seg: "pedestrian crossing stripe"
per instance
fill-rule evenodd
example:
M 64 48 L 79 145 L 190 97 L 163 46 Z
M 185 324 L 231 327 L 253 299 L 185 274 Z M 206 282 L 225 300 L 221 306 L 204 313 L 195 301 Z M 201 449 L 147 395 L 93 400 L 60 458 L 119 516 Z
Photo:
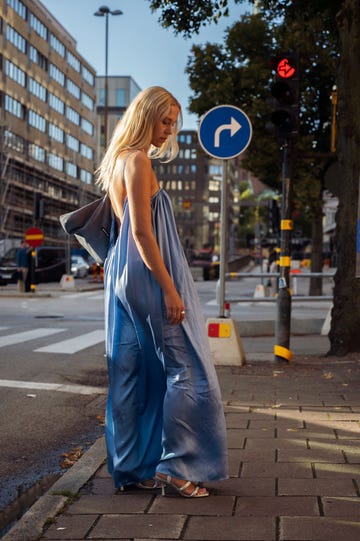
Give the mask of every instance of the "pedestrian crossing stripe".
M 30 381 L 8 380 L 0 380 L 0 387 L 22 389 L 41 390 L 65 392 L 83 395 L 102 394 L 106 394 L 107 390 L 106 388 L 83 385 L 66 384 Z
M 69 339 L 65 340 L 42 347 L 38 348 L 33 351 L 37 352 L 54 353 L 68 354 L 72 354 L 76 353 L 81 350 L 88 348 L 101 342 L 104 342 L 105 338 L 105 332 L 102 328 L 102 330 L 97 330 Z
M 33 350 L 34 352 L 47 353 L 69 354 L 73 354 L 105 341 L 105 333 L 104 329 L 99 329 L 68 339 L 62 340 Z M 0 336 L 0 347 L 12 346 L 39 339 L 53 336 L 53 335 L 69 331 L 65 328 L 39 328 L 36 329 Z M 11 327 L 0 327 L 0 331 L 9 329 Z
M 25 331 L 0 337 L 0 347 L 3 347 L 29 341 L 32 340 L 49 336 L 62 332 L 66 331 L 66 329 L 60 328 L 40 328 L 26 331 Z

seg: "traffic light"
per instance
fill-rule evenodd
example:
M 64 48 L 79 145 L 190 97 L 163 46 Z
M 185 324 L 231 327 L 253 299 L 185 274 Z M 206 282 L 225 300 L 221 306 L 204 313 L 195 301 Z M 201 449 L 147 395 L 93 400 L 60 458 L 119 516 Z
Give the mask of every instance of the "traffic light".
M 279 137 L 285 139 L 294 137 L 298 133 L 299 115 L 299 102 L 300 98 L 299 85 L 299 67 L 298 54 L 295 52 L 286 52 L 278 55 L 272 59 L 272 68 L 275 72 L 275 77 L 271 88 L 273 112 L 267 125 L 268 129 Z

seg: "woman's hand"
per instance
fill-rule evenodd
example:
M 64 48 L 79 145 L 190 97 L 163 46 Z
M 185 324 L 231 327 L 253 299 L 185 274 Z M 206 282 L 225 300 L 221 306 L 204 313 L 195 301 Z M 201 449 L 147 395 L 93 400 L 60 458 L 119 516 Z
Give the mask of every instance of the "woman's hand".
M 170 324 L 174 325 L 175 324 L 180 324 L 184 320 L 185 314 L 184 306 L 182 301 L 176 290 L 175 289 L 171 292 L 164 293 L 164 298 L 165 304 L 167 311 L 167 316 L 169 320 Z

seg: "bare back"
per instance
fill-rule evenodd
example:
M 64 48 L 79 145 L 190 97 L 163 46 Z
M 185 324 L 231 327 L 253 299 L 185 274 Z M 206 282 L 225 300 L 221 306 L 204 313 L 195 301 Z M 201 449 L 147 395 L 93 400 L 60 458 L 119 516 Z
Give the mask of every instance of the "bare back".
M 133 168 L 136 154 L 144 151 L 136 150 L 134 151 L 123 151 L 118 158 L 112 182 L 109 188 L 109 195 L 112 207 L 120 225 L 121 225 L 125 201 L 127 196 L 126 181 L 126 177 L 125 172 L 128 166 L 130 170 Z M 159 188 L 155 173 L 151 169 L 151 178 L 145 179 L 144 182 L 150 183 L 151 195 L 153 195 L 157 192 Z

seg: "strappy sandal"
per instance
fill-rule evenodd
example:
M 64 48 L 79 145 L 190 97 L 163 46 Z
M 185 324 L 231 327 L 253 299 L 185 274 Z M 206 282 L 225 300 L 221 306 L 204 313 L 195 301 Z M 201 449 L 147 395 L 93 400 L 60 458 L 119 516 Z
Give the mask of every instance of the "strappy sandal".
M 165 496 L 165 487 L 170 486 L 178 492 L 182 496 L 188 498 L 195 498 L 206 497 L 210 495 L 208 491 L 204 488 L 205 492 L 199 492 L 203 488 L 197 485 L 196 485 L 190 481 L 184 481 L 184 484 L 178 487 L 173 481 L 171 476 L 163 474 L 156 474 L 155 479 L 160 482 L 160 484 L 162 491 L 162 496 Z M 185 492 L 191 485 L 195 487 L 193 491 L 190 493 Z
M 141 489 L 150 490 L 156 489 L 161 487 L 161 485 L 159 481 L 155 478 L 144 481 L 136 483 L 136 487 Z

